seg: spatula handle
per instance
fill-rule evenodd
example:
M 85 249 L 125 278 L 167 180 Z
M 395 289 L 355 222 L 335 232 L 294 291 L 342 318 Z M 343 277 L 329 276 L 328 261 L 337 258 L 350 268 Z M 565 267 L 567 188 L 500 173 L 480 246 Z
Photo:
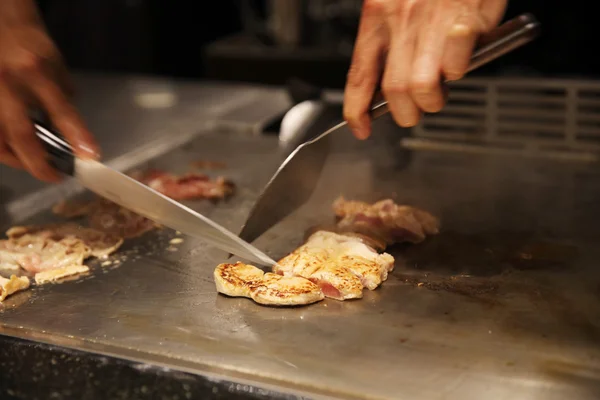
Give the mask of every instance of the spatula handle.
M 527 13 L 508 21 L 480 38 L 477 49 L 473 52 L 467 72 L 470 72 L 531 41 L 536 38 L 540 31 L 540 25 L 536 18 L 531 14 Z M 376 119 L 389 112 L 387 101 L 380 101 L 372 108 L 370 113 L 372 118 Z M 376 97 L 380 97 L 379 93 Z

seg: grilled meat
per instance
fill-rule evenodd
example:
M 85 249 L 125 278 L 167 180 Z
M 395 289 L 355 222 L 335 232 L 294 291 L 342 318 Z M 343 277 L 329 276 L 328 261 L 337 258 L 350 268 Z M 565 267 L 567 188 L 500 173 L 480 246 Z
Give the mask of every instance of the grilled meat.
M 339 219 L 338 226 L 339 231 L 349 231 L 362 234 L 385 241 L 387 245 L 403 242 L 420 243 L 429 235 L 439 234 L 439 221 L 429 213 L 410 206 L 397 205 L 390 199 L 380 201 L 372 204 L 356 201 L 348 201 L 341 197 L 333 203 L 334 212 Z
M 256 267 L 238 262 L 234 264 L 221 264 L 214 270 L 214 275 L 217 291 L 226 295 L 234 297 L 249 297 L 259 304 L 279 306 L 293 306 L 310 304 L 322 300 L 324 296 L 319 287 L 307 280 L 299 277 L 286 277 L 271 273 L 265 273 Z
M 154 170 L 150 170 L 143 173 L 134 173 L 134 178 L 166 196 L 176 200 L 205 199 L 210 199 L 214 200 L 223 199 L 231 195 L 234 190 L 234 184 L 223 177 L 219 177 L 213 180 L 207 174 L 197 173 L 190 173 L 180 176 L 173 175 L 162 171 Z
M 310 236 L 307 242 L 289 255 L 280 260 L 274 268 L 274 272 L 286 276 L 300 276 L 317 283 L 327 297 L 342 300 L 362 297 L 363 287 L 373 290 L 386 280 L 389 272 L 393 269 L 394 261 L 393 257 L 386 253 L 380 254 L 374 249 L 363 242 L 359 237 L 324 231 L 319 231 Z
M 18 277 L 13 275 L 8 279 L 0 276 L 0 302 L 4 301 L 7 297 L 19 291 L 27 289 L 30 285 L 30 280 L 26 277 Z

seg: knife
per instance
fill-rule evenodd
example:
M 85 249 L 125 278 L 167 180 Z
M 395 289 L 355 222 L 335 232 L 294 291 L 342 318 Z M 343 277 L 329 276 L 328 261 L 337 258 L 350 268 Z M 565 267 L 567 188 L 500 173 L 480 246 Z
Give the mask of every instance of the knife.
M 91 160 L 86 160 L 75 157 L 71 146 L 62 136 L 52 129 L 38 121 L 34 121 L 35 133 L 44 145 L 50 156 L 50 162 L 59 171 L 64 174 L 75 177 L 83 186 L 95 193 L 117 204 L 153 221 L 188 235 L 202 240 L 218 248 L 260 265 L 271 266 L 277 263 L 258 249 L 218 224 L 197 212 L 186 207 L 124 174 L 110 168 L 99 162 Z
M 329 135 L 340 130 L 346 126 L 347 122 L 342 122 L 325 132 L 299 145 L 284 161 L 263 190 L 251 211 L 239 235 L 241 239 L 251 242 L 308 201 L 316 187 L 329 152 Z M 524 14 L 506 22 L 482 37 L 479 42 L 478 47 L 472 55 L 468 69 L 469 72 L 533 40 L 539 33 L 540 25 L 534 16 L 530 14 Z M 376 119 L 389 112 L 386 100 L 376 104 L 370 111 L 372 119 Z

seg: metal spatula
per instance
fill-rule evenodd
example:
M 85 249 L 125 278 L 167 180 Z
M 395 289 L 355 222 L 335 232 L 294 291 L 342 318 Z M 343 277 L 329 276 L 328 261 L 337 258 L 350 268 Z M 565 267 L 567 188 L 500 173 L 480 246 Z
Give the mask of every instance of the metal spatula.
M 252 209 L 240 233 L 240 238 L 248 242 L 252 242 L 270 228 L 304 204 L 311 196 L 318 182 L 330 150 L 329 135 L 343 128 L 348 123 L 342 122 L 317 137 L 298 146 L 285 160 L 268 183 Z M 539 32 L 539 24 L 532 14 L 524 14 L 505 23 L 483 37 L 477 50 L 473 53 L 468 70 L 469 72 L 533 40 Z M 374 106 L 371 111 L 371 119 L 376 119 L 389 112 L 386 100 Z

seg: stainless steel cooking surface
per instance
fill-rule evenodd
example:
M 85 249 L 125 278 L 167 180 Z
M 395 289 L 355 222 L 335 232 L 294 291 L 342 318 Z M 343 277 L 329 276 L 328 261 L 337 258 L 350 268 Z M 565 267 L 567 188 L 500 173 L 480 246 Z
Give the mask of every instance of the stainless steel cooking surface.
M 189 238 L 173 252 L 169 241 L 176 233 L 165 229 L 126 243 L 113 266 L 92 265 L 92 274 L 77 281 L 35 288 L 8 299 L 0 316 L 1 333 L 165 365 L 171 367 L 277 388 L 314 397 L 377 399 L 598 399 L 600 394 L 600 250 L 596 241 L 600 234 L 600 170 L 597 165 L 489 155 L 419 152 L 347 139 L 329 159 L 321 181 L 311 201 L 254 243 L 273 257 L 281 257 L 300 243 L 307 227 L 332 221 L 331 202 L 338 194 L 367 201 L 388 197 L 429 210 L 442 218 L 442 234 L 423 244 L 393 248 L 397 268 L 379 290 L 365 293 L 363 300 L 342 302 L 327 300 L 309 307 L 281 309 L 261 307 L 246 299 L 232 299 L 217 295 L 212 278 L 213 269 L 227 255 Z M 277 157 L 277 138 L 218 133 L 203 136 L 150 162 L 150 166 L 183 173 L 192 161 L 220 159 L 229 163 L 226 172 L 240 187 L 237 195 L 226 203 L 190 202 L 184 203 L 233 231 L 240 228 L 256 197 L 281 160 Z M 30 221 L 50 220 L 47 211 Z M 351 134 L 337 136 L 346 140 Z

